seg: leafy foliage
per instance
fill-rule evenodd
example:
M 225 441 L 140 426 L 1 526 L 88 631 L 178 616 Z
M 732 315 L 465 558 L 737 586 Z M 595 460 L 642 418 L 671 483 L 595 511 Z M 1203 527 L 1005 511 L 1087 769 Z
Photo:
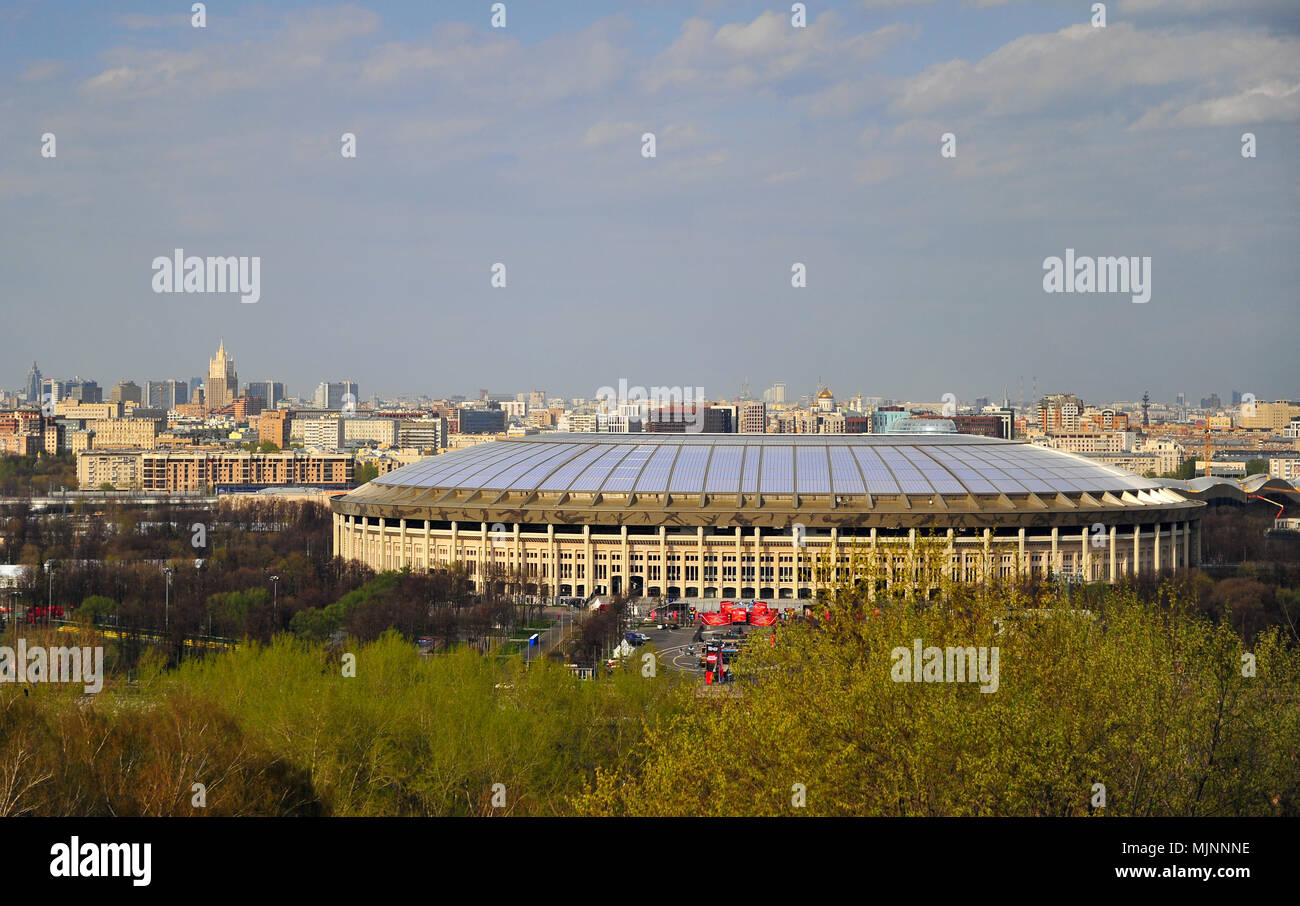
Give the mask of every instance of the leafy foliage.
M 1002 602 L 973 599 L 958 606 L 895 602 L 874 609 L 850 598 L 832 604 L 828 620 L 781 629 L 772 647 L 759 645 L 738 664 L 740 696 L 709 698 L 648 735 L 640 769 L 631 776 L 606 770 L 574 806 L 582 813 L 644 815 L 1088 815 L 1097 782 L 1108 790 L 1104 815 L 1300 815 L 1300 657 L 1275 628 L 1255 639 L 1256 676 L 1242 676 L 1244 645 L 1225 622 L 1215 624 L 1191 614 L 1185 600 L 1160 607 L 1123 588 L 1110 591 L 1096 613 L 1009 609 Z M 891 676 L 894 648 L 910 648 L 916 638 L 934 646 L 998 646 L 1001 678 L 996 692 L 982 693 L 975 683 L 896 683 Z M 793 784 L 805 785 L 806 809 L 792 807 Z

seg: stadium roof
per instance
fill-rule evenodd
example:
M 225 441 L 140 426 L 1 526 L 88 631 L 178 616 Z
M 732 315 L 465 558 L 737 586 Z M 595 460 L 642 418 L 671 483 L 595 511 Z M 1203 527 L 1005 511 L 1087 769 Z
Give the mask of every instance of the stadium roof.
M 457 488 L 487 491 L 513 491 L 696 495 L 784 495 L 1011 494 L 1102 493 L 1161 489 L 1162 483 L 1074 455 L 1029 444 L 967 435 L 906 436 L 874 435 L 743 435 L 561 434 L 547 437 L 493 442 L 425 459 L 377 478 L 373 484 L 407 488 Z
M 335 513 L 357 516 L 476 522 L 693 526 L 787 526 L 796 520 L 808 526 L 951 527 L 958 528 L 1114 524 L 1182 518 L 1205 505 L 1166 485 L 1083 457 L 1026 443 L 961 434 L 925 435 L 554 434 L 499 440 L 431 457 L 381 476 L 330 503 Z
M 1295 483 L 1266 475 L 1253 475 L 1241 480 L 1217 476 L 1200 476 L 1186 481 L 1167 479 L 1160 481 L 1164 486 L 1178 491 L 1194 499 L 1212 500 L 1217 499 L 1231 499 L 1243 503 L 1249 495 L 1265 493 L 1270 491 L 1294 494 L 1300 490 Z

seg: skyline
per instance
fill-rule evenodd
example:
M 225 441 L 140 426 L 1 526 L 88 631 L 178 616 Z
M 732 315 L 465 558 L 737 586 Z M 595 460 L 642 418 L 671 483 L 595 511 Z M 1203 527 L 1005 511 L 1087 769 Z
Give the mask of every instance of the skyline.
M 785 385 L 787 402 L 792 403 L 806 396 L 813 398 L 820 389 L 831 389 L 837 399 L 849 399 L 857 396 L 914 402 L 941 401 L 943 393 L 928 397 L 907 395 L 910 391 L 893 394 L 858 388 L 836 390 L 829 382 L 817 380 L 810 388 L 798 387 L 779 377 L 763 384 L 742 376 L 733 382 L 735 392 L 712 392 L 699 386 L 693 389 L 705 392 L 701 400 L 739 399 L 742 385 L 749 384 L 752 399 L 761 400 L 764 393 L 777 384 Z M 486 389 L 493 394 L 512 393 L 525 396 L 536 389 L 546 393 L 548 399 L 597 399 L 600 395 L 597 391 L 610 389 L 610 385 L 603 385 L 588 393 L 567 392 L 549 388 L 546 381 L 531 381 L 523 391 L 518 388 L 469 386 L 440 393 L 433 390 L 402 389 L 392 392 L 365 392 L 358 402 L 365 403 L 373 397 L 389 400 L 411 399 L 424 396 L 434 400 L 461 397 L 471 400 L 477 398 L 479 390 Z M 1098 402 L 1140 402 L 1141 394 L 1106 398 L 1090 396 L 1071 387 L 1063 388 L 1038 380 L 1039 389 L 1034 393 L 1036 376 L 1028 376 L 1024 382 L 1024 399 L 1028 407 L 1049 394 L 1070 393 L 1079 396 L 1090 404 Z M 188 381 L 199 375 L 142 377 L 138 375 L 122 376 L 117 380 L 107 381 L 96 375 L 56 372 L 40 367 L 41 379 L 71 380 L 77 378 L 96 382 L 106 394 L 120 382 L 133 381 L 143 388 L 144 382 L 173 380 Z M 367 383 L 352 376 L 333 375 L 296 387 L 274 375 L 264 376 L 259 373 L 251 377 L 240 377 L 240 389 L 249 384 L 273 381 L 285 384 L 290 397 L 308 400 L 321 384 L 332 382 L 354 382 L 361 388 Z M 1176 405 L 1178 394 L 1184 395 L 1186 408 L 1201 408 L 1198 403 L 1217 394 L 1225 407 L 1233 407 L 1231 393 L 1255 393 L 1235 387 L 1192 391 L 1179 391 L 1167 399 L 1152 394 L 1152 405 Z M 970 395 L 955 394 L 961 404 L 987 397 L 991 405 L 996 405 L 1004 398 L 1001 393 L 971 391 Z M 1012 407 L 1019 407 L 1020 388 L 1018 379 L 1016 384 L 1005 386 L 1006 398 Z M 1295 398 L 1296 394 L 1255 394 L 1260 402 Z M 21 384 L 0 388 L 7 391 L 22 390 Z M 613 384 L 630 383 L 626 378 L 618 378 Z M 221 337 L 218 349 L 224 348 L 225 342 Z M 231 354 L 231 358 L 239 368 L 237 357 Z
M 730 397 L 746 377 L 756 392 L 776 381 L 884 396 L 1018 397 L 1018 380 L 1092 399 L 1197 398 L 1238 389 L 1268 400 L 1297 394 L 1294 346 L 1300 99 L 1300 12 L 1287 3 L 1249 2 L 1227 16 L 1190 0 L 1115 0 L 1104 29 L 1088 24 L 1088 3 L 966 5 L 893 1 L 810 6 L 807 29 L 792 28 L 786 7 L 751 3 L 635 3 L 598 18 L 575 6 L 536 10 L 510 3 L 507 28 L 492 29 L 485 3 L 426 9 L 410 4 L 209 8 L 202 30 L 165 2 L 104 9 L 82 2 L 51 10 L 21 2 L 0 13 L 0 197 L 11 214 L 0 227 L 8 328 L 0 338 L 14 388 L 34 357 L 48 375 L 79 372 L 103 383 L 202 373 L 213 338 L 224 336 L 246 375 L 308 389 L 322 380 L 357 380 L 368 397 L 541 385 L 557 395 L 588 396 L 622 377 L 637 385 L 697 385 Z M 182 248 L 195 255 L 260 258 L 260 299 L 152 292 L 153 260 Z M 1044 292 L 1044 261 L 1067 253 L 1145 258 L 1150 301 L 1136 304 L 1127 294 L 1061 295 Z M 656 133 L 657 157 L 642 157 L 642 134 Z M 356 135 L 356 158 L 340 155 L 342 133 Z M 791 287 L 793 264 L 806 264 L 807 287 Z M 1257 136 L 1257 157 L 1241 156 L 1244 132 Z M 57 135 L 57 156 L 41 157 L 44 133 Z M 943 134 L 955 135 L 956 158 L 940 156 Z M 507 286 L 491 286 L 495 263 L 507 265 Z

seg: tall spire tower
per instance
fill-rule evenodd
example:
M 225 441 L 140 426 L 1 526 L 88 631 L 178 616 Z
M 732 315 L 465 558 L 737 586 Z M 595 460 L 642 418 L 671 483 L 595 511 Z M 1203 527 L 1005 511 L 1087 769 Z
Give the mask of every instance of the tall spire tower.
M 230 404 L 238 395 L 238 379 L 233 360 L 224 347 L 224 340 L 222 339 L 216 354 L 210 361 L 207 379 L 205 383 L 205 399 L 207 408 L 211 411 L 219 410 Z

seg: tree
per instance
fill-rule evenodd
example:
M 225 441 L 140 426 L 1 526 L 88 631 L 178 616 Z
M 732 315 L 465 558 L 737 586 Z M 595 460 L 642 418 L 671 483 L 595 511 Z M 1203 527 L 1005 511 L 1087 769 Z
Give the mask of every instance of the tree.
M 74 619 L 78 622 L 93 626 L 106 617 L 116 612 L 118 606 L 116 601 L 111 598 L 100 595 L 92 595 L 84 600 L 74 613 Z
M 378 469 L 376 465 L 372 464 L 365 464 L 357 467 L 354 472 L 354 482 L 358 485 L 364 484 L 378 477 Z
M 1106 784 L 1105 815 L 1300 815 L 1300 767 L 1293 755 L 1300 730 L 1300 655 L 1275 628 L 1258 634 L 1248 650 L 1228 624 L 1198 618 L 1184 589 L 1172 583 L 1159 589 L 1165 605 L 1143 602 L 1134 586 L 1108 589 L 1090 611 L 1066 610 L 1060 598 L 1049 614 L 1012 605 L 1009 594 L 971 595 L 959 603 L 947 596 L 935 602 L 873 601 L 848 592 L 825 605 L 828 618 L 781 627 L 772 645 L 749 645 L 736 664 L 739 695 L 701 697 L 674 721 L 650 728 L 640 755 L 614 767 L 600 766 L 594 786 L 573 804 L 585 814 L 662 815 L 1082 816 L 1094 812 L 1095 783 Z M 917 683 L 909 662 L 917 646 L 937 649 L 939 670 Z M 967 650 L 976 657 L 977 681 L 946 681 L 947 661 L 968 663 Z M 1243 671 L 1247 651 L 1254 669 Z
M 1269 470 L 1268 460 L 1263 459 L 1250 459 L 1245 464 L 1246 476 L 1257 474 L 1267 474 Z
M 1196 464 L 1194 459 L 1189 459 L 1182 462 L 1175 470 L 1164 473 L 1160 476 L 1161 478 L 1181 480 L 1185 481 L 1195 477 L 1195 466 Z M 1148 473 L 1148 477 L 1154 477 L 1153 473 Z

